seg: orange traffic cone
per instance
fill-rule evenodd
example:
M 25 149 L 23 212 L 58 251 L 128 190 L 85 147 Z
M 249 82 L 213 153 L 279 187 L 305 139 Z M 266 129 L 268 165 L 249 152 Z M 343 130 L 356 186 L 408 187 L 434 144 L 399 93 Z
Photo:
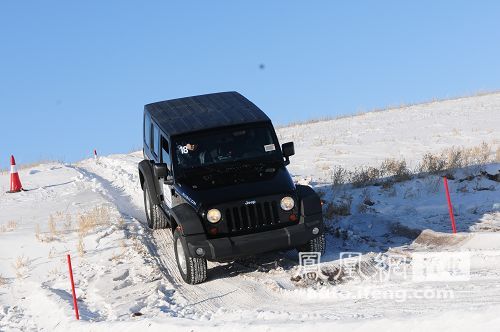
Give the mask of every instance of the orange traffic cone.
M 14 157 L 15 156 L 11 155 L 11 172 L 10 185 L 10 189 L 9 193 L 14 193 L 19 192 L 23 190 L 22 186 L 16 166 Z

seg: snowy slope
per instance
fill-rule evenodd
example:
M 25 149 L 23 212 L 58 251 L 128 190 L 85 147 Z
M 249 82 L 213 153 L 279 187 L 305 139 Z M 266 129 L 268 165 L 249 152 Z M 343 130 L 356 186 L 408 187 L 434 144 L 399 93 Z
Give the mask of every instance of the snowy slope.
M 402 158 L 408 161 L 410 166 L 415 166 L 425 153 L 436 152 L 451 146 L 475 146 L 483 142 L 500 144 L 500 93 L 457 99 L 418 105 L 379 112 L 370 112 L 363 115 L 344 118 L 340 119 L 286 127 L 279 130 L 279 137 L 282 142 L 294 141 L 297 153 L 290 168 L 295 174 L 305 176 L 313 174 L 317 177 L 326 176 L 333 164 L 351 168 L 360 165 L 377 166 L 386 158 Z
M 296 252 L 266 255 L 229 264 L 209 263 L 209 281 L 197 286 L 184 285 L 174 264 L 171 236 L 168 231 L 150 231 L 144 228 L 142 193 L 138 181 L 137 164 L 141 159 L 140 152 L 85 160 L 73 165 L 45 164 L 20 171 L 24 187 L 31 190 L 16 194 L 4 194 L 8 187 L 8 174 L 0 176 L 0 330 L 136 330 L 140 328 L 179 330 L 224 329 L 330 330 L 336 328 L 359 330 L 443 330 L 494 329 L 499 327 L 500 291 L 500 200 L 498 183 L 483 176 L 460 182 L 460 171 L 455 181 L 450 181 L 460 235 L 451 235 L 446 205 L 439 177 L 431 176 L 395 184 L 389 191 L 375 186 L 351 189 L 353 211 L 350 216 L 328 218 L 328 250 L 322 261 L 323 272 L 341 267 L 338 254 L 342 251 L 359 251 L 368 271 L 380 254 L 395 253 L 406 255 L 417 253 L 428 255 L 439 251 L 466 252 L 471 258 L 471 280 L 449 282 L 416 282 L 411 279 L 392 279 L 385 281 L 357 276 L 339 283 L 310 283 L 300 280 Z M 295 140 L 296 153 L 289 168 L 297 181 L 310 184 L 323 193 L 325 200 L 333 200 L 338 193 L 330 188 L 328 173 L 333 166 L 377 165 L 386 157 L 402 157 L 415 164 L 425 152 L 435 152 L 452 145 L 473 146 L 484 141 L 498 149 L 500 120 L 500 93 L 484 96 L 434 103 L 340 119 L 279 129 L 280 142 Z M 82 321 L 74 322 L 65 253 L 71 253 Z M 423 289 L 452 291 L 453 298 L 383 298 L 395 289 L 411 294 Z M 357 210 L 368 193 L 375 204 L 361 212 Z M 492 174 L 499 171 L 500 165 L 494 162 L 483 168 Z M 97 221 L 86 230 L 82 224 L 89 220 Z

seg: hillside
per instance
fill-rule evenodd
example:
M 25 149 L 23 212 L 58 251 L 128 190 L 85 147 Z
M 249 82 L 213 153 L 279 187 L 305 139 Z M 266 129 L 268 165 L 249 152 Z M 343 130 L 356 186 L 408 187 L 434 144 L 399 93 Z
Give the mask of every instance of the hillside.
M 423 104 L 377 112 L 369 112 L 361 115 L 332 120 L 286 127 L 279 130 L 279 137 L 282 142 L 294 141 L 297 153 L 291 166 L 292 172 L 305 176 L 325 176 L 334 165 L 338 165 L 349 168 L 362 165 L 377 166 L 386 158 L 402 158 L 408 161 L 409 166 L 415 166 L 425 153 L 435 153 L 452 146 L 476 146 L 483 142 L 498 146 L 500 142 L 500 92 L 481 96 L 456 99 Z
M 498 281 L 500 270 L 500 202 L 499 196 L 500 97 L 498 93 L 487 95 L 425 104 L 339 119 L 280 128 L 278 132 L 280 142 L 295 141 L 296 152 L 288 168 L 296 182 L 310 185 L 322 195 L 327 229 L 327 251 L 322 259 L 320 280 L 310 281 L 301 278 L 296 251 L 272 253 L 231 263 L 209 263 L 210 270 L 207 282 L 196 286 L 185 285 L 179 276 L 173 254 L 172 241 L 169 230 L 150 231 L 144 225 L 145 218 L 137 166 L 142 157 L 141 152 L 105 156 L 72 164 L 48 163 L 21 170 L 20 176 L 27 191 L 8 195 L 8 173 L 0 176 L 0 330 L 136 330 L 144 327 L 154 330 L 246 329 L 311 330 L 353 329 L 357 331 L 416 329 L 493 329 L 499 326 L 500 292 Z M 469 278 L 442 282 L 418 280 L 415 254 L 430 260 L 438 252 L 465 253 L 470 260 Z M 484 142 L 488 149 L 478 150 L 485 163 L 436 173 L 414 171 L 428 153 L 436 155 L 453 146 L 472 151 Z M 351 173 L 362 167 L 378 167 L 388 158 L 404 160 L 411 173 L 404 178 L 381 176 L 353 186 L 352 176 L 341 183 L 333 183 L 335 171 L 340 167 Z M 409 271 L 405 278 L 378 279 L 380 259 L 392 255 L 408 257 L 401 265 Z M 81 318 L 80 323 L 74 320 L 66 262 L 66 253 L 72 254 Z M 458 234 L 452 236 L 441 176 L 447 173 L 457 221 Z M 348 276 L 347 262 L 338 260 L 341 252 L 360 252 L 360 270 Z M 418 292 L 429 290 L 429 297 Z

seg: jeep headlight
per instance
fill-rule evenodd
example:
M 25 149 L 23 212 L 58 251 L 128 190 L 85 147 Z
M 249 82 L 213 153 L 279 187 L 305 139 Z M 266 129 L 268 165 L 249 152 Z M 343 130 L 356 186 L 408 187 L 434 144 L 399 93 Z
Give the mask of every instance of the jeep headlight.
M 293 209 L 294 205 L 294 201 L 292 197 L 286 196 L 281 199 L 280 205 L 283 210 L 288 211 L 292 209 Z
M 214 224 L 220 221 L 221 217 L 221 212 L 217 209 L 210 209 L 207 213 L 207 219 L 210 223 L 214 223 Z

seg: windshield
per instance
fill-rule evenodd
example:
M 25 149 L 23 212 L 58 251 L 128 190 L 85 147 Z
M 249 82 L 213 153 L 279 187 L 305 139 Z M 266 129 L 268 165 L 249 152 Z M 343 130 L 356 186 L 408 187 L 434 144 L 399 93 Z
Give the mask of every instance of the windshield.
M 225 166 L 241 161 L 243 165 L 245 161 L 274 162 L 282 160 L 273 131 L 268 127 L 263 126 L 261 127 L 255 127 L 239 129 L 229 129 L 203 134 L 197 134 L 179 138 L 174 143 L 174 150 L 176 170 L 184 171 L 208 167 Z

